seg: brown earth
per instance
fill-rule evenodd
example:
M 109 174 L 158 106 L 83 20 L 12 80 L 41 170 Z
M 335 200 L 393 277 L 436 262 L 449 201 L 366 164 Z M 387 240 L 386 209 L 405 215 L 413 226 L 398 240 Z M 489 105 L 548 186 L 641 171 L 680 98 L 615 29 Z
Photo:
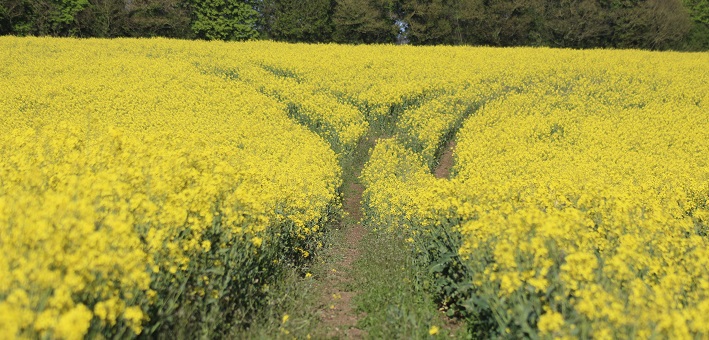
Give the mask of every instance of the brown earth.
M 358 339 L 366 338 L 366 331 L 357 328 L 357 322 L 362 315 L 358 314 L 352 299 L 357 293 L 350 288 L 353 281 L 353 264 L 360 256 L 361 251 L 358 246 L 362 238 L 367 232 L 361 223 L 363 215 L 361 201 L 364 188 L 362 184 L 355 182 L 349 184 L 344 192 L 343 204 L 349 223 L 343 222 L 343 239 L 342 246 L 333 250 L 332 257 L 337 259 L 331 266 L 322 282 L 322 293 L 320 297 L 320 306 L 321 324 L 328 337 L 335 338 Z M 452 141 L 447 144 L 439 163 L 434 173 L 437 178 L 447 178 L 453 165 L 453 151 L 456 143 Z M 444 316 L 445 328 L 452 332 L 462 326 L 455 320 Z M 369 140 L 370 143 L 376 143 L 376 140 Z M 356 179 L 360 175 L 357 170 Z
M 439 163 L 434 172 L 435 178 L 447 178 L 450 176 L 450 172 L 454 164 L 453 152 L 455 148 L 456 144 L 452 139 L 447 145 L 439 161 Z
M 353 279 L 352 274 L 352 264 L 360 255 L 359 244 L 366 231 L 360 222 L 362 217 L 361 200 L 364 187 L 358 183 L 351 183 L 345 193 L 344 208 L 350 218 L 357 222 L 344 226 L 344 241 L 341 247 L 336 250 L 334 257 L 338 258 L 324 280 L 323 287 L 323 293 L 321 297 L 322 311 L 321 318 L 322 324 L 328 331 L 328 337 L 354 339 L 363 339 L 367 333 L 356 326 L 359 316 L 356 312 L 352 298 L 357 293 L 347 288 Z
M 360 257 L 361 253 L 359 246 L 361 240 L 367 232 L 361 222 L 363 215 L 361 201 L 364 187 L 358 180 L 363 164 L 356 164 L 353 176 L 355 180 L 347 185 L 343 193 L 343 207 L 346 214 L 345 220 L 341 223 L 343 234 L 343 239 L 340 247 L 333 249 L 332 258 L 336 259 L 323 281 L 320 312 L 322 325 L 328 337 L 352 339 L 361 339 L 366 337 L 366 331 L 357 328 L 357 322 L 361 316 L 356 311 L 352 298 L 358 293 L 351 289 L 354 280 L 353 273 L 353 263 Z M 369 137 L 359 147 L 359 152 L 365 154 L 376 142 L 376 138 Z
M 454 152 L 456 144 L 452 139 L 447 145 L 439 160 L 439 164 L 434 171 L 435 178 L 449 178 L 451 170 L 454 164 L 453 152 Z M 444 328 L 452 335 L 458 333 L 463 326 L 461 322 L 457 319 L 448 317 L 443 314 L 442 319 L 444 322 Z M 445 308 L 441 308 L 441 312 L 445 312 Z

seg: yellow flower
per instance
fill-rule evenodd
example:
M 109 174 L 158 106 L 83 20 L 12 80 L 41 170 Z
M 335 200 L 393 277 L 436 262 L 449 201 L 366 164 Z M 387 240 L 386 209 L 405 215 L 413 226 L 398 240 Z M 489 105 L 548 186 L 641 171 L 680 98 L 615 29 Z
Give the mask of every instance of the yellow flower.
M 202 247 L 203 251 L 208 252 L 211 248 L 211 242 L 208 240 L 206 240 L 202 242 Z
M 136 334 L 140 334 L 142 330 L 141 324 L 145 318 L 145 316 L 140 308 L 141 307 L 133 306 L 125 309 L 124 314 L 124 318 L 128 323 L 132 331 Z
M 372 125 L 394 119 L 395 135 L 378 141 L 362 173 L 366 218 L 377 232 L 396 232 L 412 243 L 442 236 L 461 242 L 457 253 L 474 275 L 470 281 L 481 300 L 504 301 L 493 313 L 512 321 L 518 304 L 557 303 L 566 314 L 545 314 L 539 320 L 539 331 L 553 332 L 559 321 L 584 320 L 592 338 L 623 337 L 629 328 L 641 337 L 704 338 L 709 332 L 708 264 L 709 122 L 705 115 L 709 92 L 707 53 L 671 53 L 618 50 L 581 51 L 534 48 L 437 47 L 402 51 L 392 46 L 286 45 L 270 42 L 216 44 L 162 40 L 94 40 L 0 37 L 0 64 L 7 65 L 0 80 L 0 254 L 0 315 L 0 327 L 19 337 L 80 336 L 86 320 L 110 335 L 125 325 L 138 331 L 148 316 L 138 317 L 138 311 L 156 310 L 182 281 L 221 286 L 213 271 L 230 271 L 222 254 L 234 250 L 245 256 L 296 251 L 306 257 L 322 246 L 323 223 L 338 214 L 343 164 Z M 454 169 L 448 178 L 438 178 L 432 173 L 453 134 Z M 252 249 L 279 246 L 266 238 L 284 226 L 294 227 L 279 237 L 292 238 L 294 249 Z M 191 294 L 215 296 L 212 287 L 196 287 Z M 292 77 L 269 71 L 264 65 L 294 73 Z M 418 65 L 402 76 L 400 64 Z M 272 257 L 268 265 L 283 266 L 284 262 Z M 80 308 L 95 306 L 91 317 Z M 390 63 L 393 52 L 401 63 Z M 515 329 L 510 323 L 496 329 Z M 217 252 L 210 241 L 219 239 Z
M 428 335 L 434 335 L 438 334 L 439 330 L 439 327 L 435 325 L 431 326 L 428 333 L 430 334 Z
M 540 317 L 537 326 L 541 334 L 548 334 L 553 333 L 560 330 L 563 325 L 564 325 L 564 321 L 563 316 L 559 313 L 551 311 L 548 311 Z
M 59 338 L 68 339 L 83 339 L 87 332 L 92 318 L 92 314 L 86 306 L 80 304 L 60 316 L 59 320 L 54 330 L 55 331 L 54 335 Z

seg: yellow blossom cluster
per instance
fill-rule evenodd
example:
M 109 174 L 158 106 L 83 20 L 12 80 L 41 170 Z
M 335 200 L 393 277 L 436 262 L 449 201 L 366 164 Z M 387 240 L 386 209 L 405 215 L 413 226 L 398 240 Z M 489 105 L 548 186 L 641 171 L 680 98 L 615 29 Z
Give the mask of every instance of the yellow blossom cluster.
M 165 330 L 184 318 L 200 326 L 205 337 L 227 317 L 247 316 L 264 296 L 278 268 L 311 256 L 327 223 L 339 210 L 340 164 L 370 130 L 392 137 L 379 140 L 362 174 L 367 224 L 400 232 L 436 277 L 434 290 L 444 306 L 480 322 L 492 336 L 584 338 L 708 337 L 709 236 L 709 55 L 605 50 L 575 51 L 538 48 L 508 48 L 308 45 L 258 41 L 238 43 L 140 39 L 92 40 L 2 37 L 0 42 L 0 271 L 0 330 L 12 337 L 82 338 L 86 336 L 127 337 Z M 449 179 L 436 179 L 431 173 L 449 139 L 455 140 L 455 166 Z
M 401 141 L 409 149 L 421 155 L 431 170 L 435 166 L 445 144 L 452 134 L 459 128 L 463 121 L 484 99 L 484 95 L 492 92 L 484 90 L 481 84 L 472 85 L 468 84 L 460 89 L 436 96 L 414 108 L 403 111 L 398 119 L 396 128 L 399 132 Z
M 371 223 L 404 229 L 419 240 L 417 248 L 434 263 L 432 270 L 438 276 L 449 275 L 442 303 L 466 307 L 478 319 L 487 314 L 497 335 L 587 338 L 692 338 L 709 336 L 709 251 L 709 108 L 709 55 L 623 51 L 521 50 L 528 55 L 529 65 L 514 76 L 499 71 L 478 70 L 502 85 L 487 87 L 451 102 L 443 95 L 402 113 L 397 137 L 379 141 L 364 172 L 366 210 Z M 456 135 L 455 166 L 452 179 L 436 179 L 429 173 L 433 151 L 442 146 L 446 129 L 454 128 L 457 117 L 468 116 Z M 457 103 L 474 104 L 470 113 L 451 112 Z
M 491 280 L 499 284 L 498 297 L 510 297 L 521 290 L 532 289 L 565 318 L 585 320 L 591 334 L 610 334 L 615 337 L 633 333 L 640 338 L 653 337 L 689 338 L 709 334 L 709 293 L 707 215 L 709 211 L 709 124 L 706 105 L 709 75 L 707 57 L 690 55 L 685 58 L 677 55 L 673 64 L 640 73 L 642 63 L 625 55 L 623 63 L 591 59 L 590 63 L 565 65 L 554 77 L 526 92 L 512 94 L 489 103 L 467 122 L 460 132 L 457 149 L 457 180 L 465 184 L 467 202 L 474 202 L 473 211 L 460 228 L 465 238 L 460 253 L 474 261 L 480 252 L 490 254 L 494 260 L 478 268 L 477 280 Z M 582 335 L 572 321 L 569 326 L 559 327 L 557 334 Z M 553 300 L 560 297 L 569 298 L 568 305 Z M 658 62 L 648 57 L 647 64 Z
M 341 152 L 348 153 L 353 151 L 357 143 L 368 130 L 368 124 L 363 115 L 356 106 L 344 101 L 304 80 L 298 79 L 297 75 L 273 66 L 263 64 L 259 65 L 246 66 L 240 70 L 239 79 L 287 104 L 290 115 L 303 124 L 311 128 L 332 144 L 333 149 Z
M 237 82 L 195 66 L 208 64 L 212 56 L 201 54 L 200 44 L 165 40 L 88 40 L 3 37 L 0 41 L 0 90 L 0 275 L 0 338 L 7 336 L 76 339 L 99 334 L 122 337 L 143 332 L 146 325 L 166 327 L 177 309 L 189 303 L 216 314 L 225 313 L 254 297 L 245 293 L 262 291 L 269 278 L 265 269 L 287 260 L 287 253 L 304 257 L 318 239 L 319 229 L 339 208 L 337 189 L 341 182 L 337 156 L 323 139 L 289 117 L 284 105 L 243 82 Z

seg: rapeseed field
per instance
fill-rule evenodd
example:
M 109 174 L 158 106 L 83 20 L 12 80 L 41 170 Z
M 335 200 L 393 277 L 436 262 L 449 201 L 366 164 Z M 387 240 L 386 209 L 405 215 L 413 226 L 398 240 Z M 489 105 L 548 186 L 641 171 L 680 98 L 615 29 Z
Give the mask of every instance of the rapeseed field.
M 69 39 L 1 37 L 0 42 L 0 333 L 0 338 L 148 337 L 189 321 L 206 337 L 249 322 L 283 269 L 309 262 L 322 246 L 323 234 L 341 215 L 342 166 L 371 130 L 381 134 L 363 171 L 365 225 L 406 235 L 417 264 L 433 278 L 428 288 L 448 315 L 466 320 L 468 332 L 477 337 L 593 338 L 706 338 L 709 331 L 709 53 L 696 53 L 518 48 L 310 45 L 267 42 L 222 43 L 157 39 Z M 448 178 L 438 179 L 432 174 L 447 143 L 454 140 L 454 168 Z
M 405 113 L 397 137 L 379 142 L 365 171 L 367 207 L 374 224 L 409 231 L 418 242 L 418 251 L 432 266 L 442 303 L 454 315 L 468 315 L 472 332 L 481 336 L 564 338 L 704 338 L 709 332 L 709 307 L 707 259 L 709 216 L 709 108 L 709 66 L 706 54 L 667 54 L 632 51 L 518 51 L 530 57 L 528 67 L 501 81 L 499 88 L 461 89 L 462 97 L 441 96 Z M 436 179 L 430 172 L 436 153 L 444 144 L 454 131 L 456 162 L 450 179 Z

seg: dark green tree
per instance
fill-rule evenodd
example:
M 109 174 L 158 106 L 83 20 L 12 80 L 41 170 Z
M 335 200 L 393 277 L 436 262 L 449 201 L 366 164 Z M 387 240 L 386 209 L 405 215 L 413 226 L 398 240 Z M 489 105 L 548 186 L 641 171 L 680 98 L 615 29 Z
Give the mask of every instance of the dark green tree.
M 29 13 L 29 5 L 27 1 L 21 0 L 7 0 L 0 3 L 0 35 L 14 34 L 27 35 L 31 29 L 31 20 L 27 16 Z
M 625 0 L 614 2 L 610 8 L 613 32 L 609 45 L 616 47 L 623 48 L 664 49 L 677 48 L 685 38 L 691 28 L 691 20 L 688 12 L 680 0 Z
M 334 28 L 333 39 L 338 42 L 345 43 L 395 43 L 399 30 L 395 22 L 400 19 L 400 12 L 399 3 L 394 1 L 380 0 L 337 0 L 333 16 L 333 22 Z
M 484 15 L 480 32 L 484 43 L 492 45 L 507 46 L 534 45 L 543 45 L 543 22 L 545 7 L 545 0 L 487 0 Z
M 12 26 L 9 15 L 8 11 L 4 5 L 5 4 L 0 4 L 0 35 L 4 35 L 12 33 Z
M 159 36 L 177 38 L 192 38 L 196 35 L 192 32 L 191 24 L 189 4 L 186 0 L 132 0 L 129 8 L 129 26 L 127 31 L 127 35 L 139 37 L 148 37 Z
M 709 0 L 684 0 L 685 5 L 689 11 L 691 17 L 694 22 L 702 23 L 708 25 L 709 25 Z
M 544 22 L 544 38 L 550 46 L 562 47 L 585 48 L 603 46 L 608 43 L 612 28 L 608 9 L 603 7 L 601 3 L 597 0 L 552 0 L 547 3 L 546 14 Z
M 485 20 L 485 7 L 484 0 L 456 0 L 451 7 L 452 10 L 451 21 L 453 25 L 453 35 L 452 39 L 455 44 L 482 44 L 484 41 L 485 32 L 482 31 L 482 27 Z
M 79 34 L 79 27 L 76 16 L 80 12 L 89 6 L 89 0 L 4 0 L 0 6 L 0 29 L 4 31 L 10 30 L 12 32 L 3 32 L 4 34 L 31 35 L 73 36 Z
M 248 2 L 239 0 L 191 0 L 192 22 L 191 27 L 197 38 L 212 40 L 244 40 L 257 38 L 259 34 L 256 29 L 258 20 L 258 12 L 255 10 L 254 5 Z
M 123 36 L 127 35 L 127 30 L 129 26 L 129 11 L 124 0 L 89 0 L 89 5 L 75 16 L 78 28 L 78 35 L 85 37 L 102 37 L 106 38 Z
M 404 20 L 408 25 L 407 37 L 412 44 L 422 45 L 443 44 L 450 44 L 454 43 L 454 22 L 453 18 L 455 11 L 454 5 L 458 2 L 454 0 L 409 0 L 404 2 L 402 7 L 403 11 L 406 15 Z
M 333 30 L 331 17 L 333 12 L 334 3 L 333 0 L 313 0 L 309 1 L 295 0 L 265 0 L 260 8 L 264 23 L 262 29 L 265 37 L 273 39 L 294 42 L 326 42 L 331 40 Z
M 709 50 L 709 0 L 684 0 L 684 4 L 688 9 L 692 22 L 692 26 L 688 35 L 685 48 L 691 50 Z

